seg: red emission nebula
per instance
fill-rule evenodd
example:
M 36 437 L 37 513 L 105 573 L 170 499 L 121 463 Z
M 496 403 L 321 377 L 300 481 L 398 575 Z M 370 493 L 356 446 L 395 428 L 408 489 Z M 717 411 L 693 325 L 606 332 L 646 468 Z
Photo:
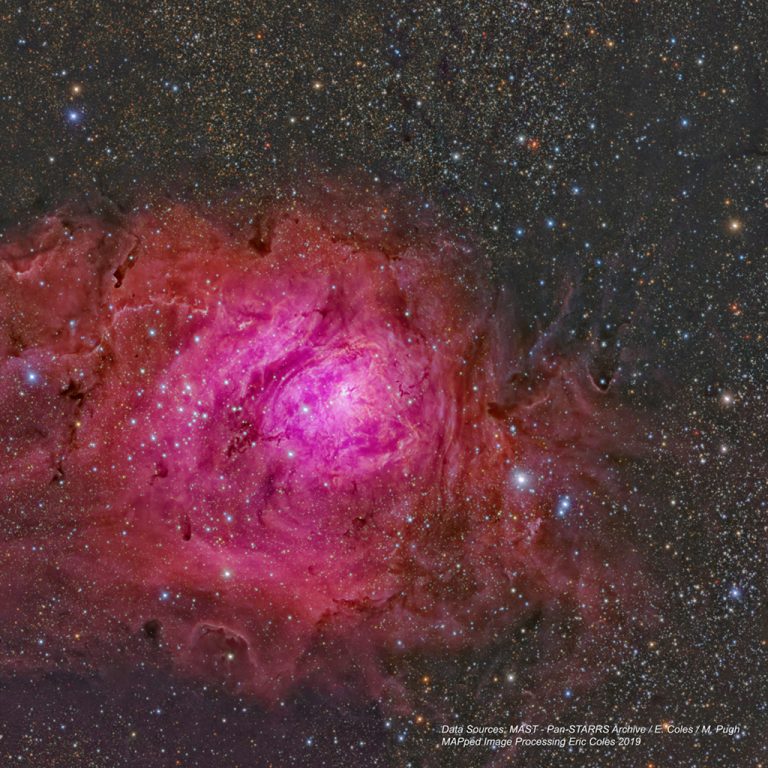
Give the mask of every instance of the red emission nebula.
M 604 633 L 630 632 L 650 618 L 638 599 L 633 555 L 607 527 L 604 511 L 616 493 L 617 426 L 629 422 L 613 395 L 593 386 L 584 349 L 520 333 L 509 298 L 494 299 L 486 263 L 464 238 L 379 200 L 328 194 L 329 200 L 291 204 L 242 225 L 182 203 L 126 215 L 59 212 L 6 239 L 0 251 L 0 410 L 2 457 L 2 665 L 31 675 L 55 668 L 99 673 L 156 654 L 157 662 L 184 678 L 204 680 L 270 703 L 302 687 L 376 697 L 402 709 L 412 694 L 398 658 L 438 658 L 494 646 L 534 617 L 571 626 L 567 648 L 554 633 L 540 640 L 552 660 L 526 680 L 540 699 L 593 683 L 598 673 L 586 660 Z

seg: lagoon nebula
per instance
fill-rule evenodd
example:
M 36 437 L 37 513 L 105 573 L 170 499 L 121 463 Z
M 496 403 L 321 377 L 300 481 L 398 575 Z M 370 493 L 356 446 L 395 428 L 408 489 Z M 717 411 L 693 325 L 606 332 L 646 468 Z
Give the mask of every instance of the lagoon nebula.
M 79 3 L 16 3 L 0 14 L 0 664 L 0 767 L 41 768 L 753 768 L 768 765 L 766 535 L 768 444 L 766 306 L 768 66 L 764 7 L 750 0 L 627 2 L 375 2 Z
M 330 189 L 321 197 L 238 222 L 181 204 L 120 216 L 71 211 L 52 214 L 10 240 L 2 249 L 2 384 L 4 531 L 3 581 L 11 587 L 4 610 L 4 665 L 44 673 L 55 666 L 100 674 L 137 663 L 163 665 L 181 679 L 203 681 L 267 706 L 305 689 L 379 701 L 392 713 L 422 709 L 424 718 L 446 716 L 440 701 L 426 702 L 409 680 L 411 665 L 498 644 L 534 626 L 544 655 L 539 661 L 508 656 L 500 673 L 514 682 L 517 667 L 526 668 L 528 694 L 539 703 L 594 683 L 602 666 L 584 662 L 601 633 L 637 633 L 653 614 L 633 596 L 633 551 L 603 524 L 605 499 L 618 492 L 614 476 L 632 419 L 592 375 L 583 349 L 563 342 L 557 325 L 533 335 L 516 326 L 510 296 L 495 294 L 480 254 L 465 238 L 380 197 L 366 200 Z M 588 534 L 569 521 L 589 518 Z M 39 652 L 23 651 L 33 637 Z M 557 636 L 569 624 L 567 644 Z

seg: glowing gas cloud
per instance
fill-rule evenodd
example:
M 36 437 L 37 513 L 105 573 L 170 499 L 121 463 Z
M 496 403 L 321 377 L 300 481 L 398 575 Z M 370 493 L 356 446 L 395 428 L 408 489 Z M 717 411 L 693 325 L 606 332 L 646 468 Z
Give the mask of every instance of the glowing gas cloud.
M 5 241 L 0 252 L 0 398 L 4 551 L 2 574 L 14 625 L 57 649 L 58 664 L 104 667 L 132 658 L 132 639 L 157 643 L 159 655 L 183 675 L 201 676 L 269 701 L 298 686 L 346 687 L 390 696 L 394 706 L 409 696 L 391 663 L 400 654 L 447 654 L 491 644 L 535 615 L 577 623 L 585 639 L 616 623 L 646 620 L 631 592 L 617 593 L 615 571 L 633 568 L 631 551 L 609 555 L 600 512 L 615 490 L 612 460 L 622 411 L 611 395 L 592 385 L 583 351 L 542 338 L 526 344 L 514 326 L 511 299 L 499 299 L 476 248 L 426 218 L 379 198 L 363 199 L 329 191 L 329 199 L 275 207 L 257 221 L 239 223 L 180 204 L 124 215 L 57 213 Z M 537 681 L 541 691 L 559 681 L 578 686 L 590 675 L 564 664 Z M 44 668 L 53 660 L 8 652 L 2 662 Z M 37 610 L 55 582 L 57 610 Z M 5 620 L 6 649 L 20 640 Z

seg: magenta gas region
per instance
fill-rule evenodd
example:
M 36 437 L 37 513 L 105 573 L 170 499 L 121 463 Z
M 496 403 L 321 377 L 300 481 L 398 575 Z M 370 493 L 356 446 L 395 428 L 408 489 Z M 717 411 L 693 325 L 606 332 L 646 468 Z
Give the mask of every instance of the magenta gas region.
M 73 617 L 83 604 L 102 618 L 88 634 L 90 664 L 110 664 L 125 629 L 157 640 L 178 670 L 226 681 L 232 688 L 271 700 L 298 685 L 338 685 L 353 663 L 363 690 L 406 696 L 386 660 L 399 653 L 450 653 L 482 645 L 534 614 L 577 615 L 587 635 L 647 617 L 629 589 L 619 594 L 613 573 L 633 566 L 630 551 L 612 557 L 602 542 L 563 521 L 571 507 L 599 519 L 598 494 L 612 490 L 609 456 L 616 444 L 610 432 L 623 410 L 590 383 L 579 349 L 534 354 L 506 333 L 505 306 L 493 301 L 475 253 L 458 239 L 424 221 L 393 236 L 368 206 L 313 203 L 273 213 L 266 238 L 236 229 L 182 204 L 109 222 L 96 216 L 53 216 L 3 250 L 5 412 L 13 408 L 16 463 L 2 476 L 12 515 L 21 516 L 29 499 L 39 500 L 37 518 L 56 563 L 64 611 L 50 618 L 44 634 L 67 655 L 81 628 Z M 16 605 L 34 605 L 39 582 L 7 575 Z M 557 673 L 569 687 L 588 684 L 595 672 L 564 668 Z M 27 308 L 23 325 L 12 310 L 22 302 Z M 513 385 L 523 372 L 531 384 L 523 391 Z

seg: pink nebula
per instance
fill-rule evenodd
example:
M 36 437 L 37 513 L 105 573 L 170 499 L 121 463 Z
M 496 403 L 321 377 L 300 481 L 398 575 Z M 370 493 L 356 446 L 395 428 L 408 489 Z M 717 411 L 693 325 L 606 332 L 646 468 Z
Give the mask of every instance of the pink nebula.
M 587 365 L 578 351 L 531 349 L 510 326 L 511 310 L 495 299 L 480 257 L 463 240 L 416 216 L 405 228 L 379 198 L 365 204 L 343 198 L 327 204 L 308 203 L 274 211 L 266 224 L 238 227 L 184 205 L 119 217 L 57 214 L 7 241 L 0 254 L 0 419 L 5 463 L 0 479 L 6 537 L 2 576 L 10 591 L 6 611 L 57 651 L 58 664 L 107 666 L 136 656 L 146 639 L 159 642 L 158 661 L 271 700 L 298 685 L 357 686 L 399 702 L 407 694 L 389 662 L 403 652 L 449 653 L 491 642 L 538 610 L 573 614 L 592 635 L 608 624 L 648 620 L 621 574 L 632 570 L 632 551 L 610 555 L 601 535 L 585 534 L 559 517 L 576 510 L 598 527 L 600 500 L 613 494 L 611 455 L 623 418 L 620 407 L 588 384 Z M 563 668 L 540 685 L 579 684 L 590 675 Z M 3 663 L 46 668 L 51 658 L 8 654 Z M 36 611 L 54 585 L 60 611 Z

